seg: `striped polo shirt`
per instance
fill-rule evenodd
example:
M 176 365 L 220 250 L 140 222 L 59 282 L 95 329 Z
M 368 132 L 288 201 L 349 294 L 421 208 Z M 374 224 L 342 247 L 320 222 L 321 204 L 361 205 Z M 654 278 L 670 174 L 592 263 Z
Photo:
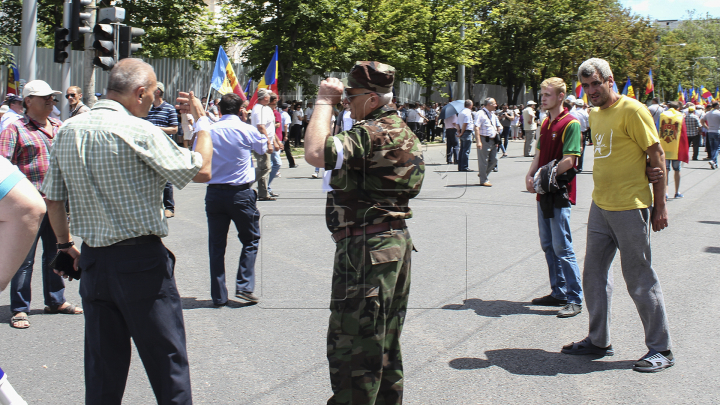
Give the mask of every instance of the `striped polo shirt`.
M 174 107 L 167 102 L 163 101 L 163 102 L 159 107 L 152 106 L 147 116 L 144 118 L 154 124 L 153 125 L 161 127 L 167 127 L 178 126 L 177 112 Z

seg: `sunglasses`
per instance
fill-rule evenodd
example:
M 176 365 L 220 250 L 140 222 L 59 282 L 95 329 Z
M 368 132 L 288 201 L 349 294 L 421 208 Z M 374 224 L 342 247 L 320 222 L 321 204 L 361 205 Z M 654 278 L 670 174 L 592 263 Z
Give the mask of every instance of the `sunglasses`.
M 354 97 L 370 94 L 375 94 L 372 92 L 367 92 L 351 95 L 350 95 L 346 92 L 344 92 L 343 97 L 343 99 L 348 99 L 348 100 Z
M 73 98 L 77 96 L 78 95 L 73 93 L 70 93 L 66 94 L 65 98 L 68 99 L 71 97 L 73 97 Z
M 52 95 L 49 95 L 45 96 L 28 96 L 31 97 L 35 97 L 40 98 L 46 100 L 46 101 L 51 99 L 56 102 L 58 102 L 58 100 Z

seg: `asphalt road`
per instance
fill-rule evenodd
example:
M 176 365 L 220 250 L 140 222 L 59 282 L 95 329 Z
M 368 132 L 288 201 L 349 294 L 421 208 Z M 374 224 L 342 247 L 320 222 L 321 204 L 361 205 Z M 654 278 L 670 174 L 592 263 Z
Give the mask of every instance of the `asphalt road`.
M 677 362 L 676 367 L 651 375 L 631 371 L 632 363 L 646 352 L 641 323 L 623 282 L 618 256 L 613 264 L 616 284 L 611 325 L 616 356 L 597 360 L 560 354 L 560 346 L 587 336 L 587 313 L 566 320 L 554 317 L 557 308 L 530 307 L 530 299 L 550 293 L 546 265 L 538 240 L 534 197 L 525 191 L 523 180 L 531 159 L 522 157 L 522 143 L 511 142 L 508 158 L 500 160 L 500 172 L 491 174 L 492 188 L 478 187 L 476 173 L 459 173 L 444 163 L 444 144 L 426 148 L 427 174 L 421 195 L 410 202 L 415 215 L 408 225 L 418 252 L 413 254 L 410 306 L 402 339 L 406 377 L 405 404 L 487 404 L 584 403 L 694 404 L 717 403 L 720 392 L 720 367 L 715 349 L 720 343 L 717 330 L 720 213 L 714 208 L 720 196 L 720 174 L 704 162 L 690 162 L 682 171 L 683 199 L 669 200 L 670 228 L 652 235 L 653 261 L 663 287 Z M 323 404 L 331 394 L 325 355 L 331 270 L 334 247 L 324 223 L 325 198 L 307 163 L 300 161 L 300 169 L 283 168 L 272 188 L 282 196 L 277 202 L 260 202 L 262 234 L 261 249 L 257 262 L 259 306 L 244 306 L 235 301 L 225 308 L 214 308 L 210 299 L 206 223 L 203 200 L 205 185 L 194 184 L 175 192 L 177 210 L 164 243 L 177 255 L 176 278 L 183 302 L 195 403 L 217 404 Z M 31 404 L 82 404 L 84 399 L 83 316 L 42 315 L 42 280 L 36 269 L 30 330 L 17 330 L 8 326 L 10 312 L 7 292 L 0 299 L 0 340 L 3 353 L 0 364 L 19 393 Z M 592 158 L 588 158 L 578 181 L 578 204 L 573 209 L 571 223 L 578 262 L 583 264 L 586 248 L 586 224 L 592 189 Z M 135 352 L 124 399 L 124 404 L 151 404 L 155 401 L 141 362 Z M 228 235 L 227 269 L 236 269 L 240 246 L 235 234 Z M 67 300 L 79 303 L 77 281 L 67 286 Z

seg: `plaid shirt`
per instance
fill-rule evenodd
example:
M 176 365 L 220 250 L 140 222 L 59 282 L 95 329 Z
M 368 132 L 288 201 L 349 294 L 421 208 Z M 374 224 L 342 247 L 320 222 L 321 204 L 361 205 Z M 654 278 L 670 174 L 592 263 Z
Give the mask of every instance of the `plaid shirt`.
M 12 164 L 16 165 L 35 187 L 39 190 L 48 169 L 48 160 L 51 147 L 60 127 L 63 123 L 56 119 L 47 117 L 52 127 L 52 133 L 47 133 L 43 125 L 25 115 L 11 124 L 0 134 L 0 155 L 8 159 Z
M 426 110 L 426 118 L 430 121 L 436 120 L 438 114 L 436 110 L 436 109 L 431 107 Z
M 687 132 L 687 137 L 691 137 L 700 135 L 700 127 L 701 129 L 700 121 L 695 114 L 689 114 L 685 117 Z
M 70 227 L 73 234 L 81 237 L 85 243 L 92 247 L 108 246 L 123 240 L 145 235 L 168 236 L 167 221 L 163 214 L 162 196 L 165 183 L 170 180 L 177 188 L 183 189 L 199 171 L 202 165 L 202 155 L 179 147 L 160 129 L 148 121 L 133 116 L 120 104 L 112 100 L 101 100 L 95 104 L 91 111 L 68 120 L 59 132 L 50 156 L 49 167 L 41 190 L 49 200 L 57 201 L 70 200 Z

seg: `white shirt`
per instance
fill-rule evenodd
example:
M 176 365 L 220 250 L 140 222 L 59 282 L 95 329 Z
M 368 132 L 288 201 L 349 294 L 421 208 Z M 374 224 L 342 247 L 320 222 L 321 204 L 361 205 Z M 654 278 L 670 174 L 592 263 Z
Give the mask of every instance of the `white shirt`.
M 309 121 L 313 113 L 314 109 L 309 107 L 307 109 L 306 107 L 304 114 L 307 120 L 308 121 Z
M 354 120 L 351 117 L 351 111 L 346 109 L 343 113 L 343 131 L 347 131 L 351 129 L 354 124 Z
M 458 116 L 456 125 L 459 127 L 459 131 L 461 131 L 463 127 L 463 124 L 467 124 L 465 131 L 474 131 L 474 123 L 471 110 L 468 108 L 464 108 Z
M 537 124 L 535 121 L 535 110 L 531 107 L 526 107 L 523 111 L 523 129 L 529 131 L 533 131 L 537 129 Z
M 292 119 L 291 118 L 287 111 L 283 111 L 281 112 L 282 122 L 282 131 L 284 132 L 288 132 L 288 127 L 290 124 Z
M 502 127 L 496 115 L 485 108 L 484 108 L 478 112 L 477 117 L 474 125 L 478 127 L 480 136 L 484 136 L 494 138 L 502 129 L 499 130 L 498 127 L 502 128 Z
M 589 116 L 587 112 L 583 109 L 581 108 L 575 108 L 569 113 L 578 120 L 580 124 L 581 130 L 581 132 L 585 132 L 588 128 L 589 124 Z
M 4 131 L 7 127 L 8 126 L 18 119 L 22 117 L 22 115 L 17 113 L 13 110 L 9 109 L 7 113 L 4 114 L 0 120 L 0 132 Z
M 275 131 L 274 125 L 275 123 L 275 117 L 274 113 L 270 107 L 261 105 L 260 103 L 256 103 L 252 110 L 251 115 L 251 124 L 257 128 L 260 125 L 264 125 L 268 135 L 273 135 L 274 137 Z
M 410 122 L 423 123 L 424 113 L 418 108 L 409 111 L 408 114 L 407 122 Z
M 705 115 L 702 119 L 702 121 L 707 123 L 708 127 L 708 132 L 712 133 L 716 133 L 720 132 L 720 110 L 716 109 L 713 109 Z
M 299 110 L 293 110 L 291 115 L 292 117 L 292 125 L 302 125 L 302 120 L 304 116 L 302 111 L 301 109 Z

